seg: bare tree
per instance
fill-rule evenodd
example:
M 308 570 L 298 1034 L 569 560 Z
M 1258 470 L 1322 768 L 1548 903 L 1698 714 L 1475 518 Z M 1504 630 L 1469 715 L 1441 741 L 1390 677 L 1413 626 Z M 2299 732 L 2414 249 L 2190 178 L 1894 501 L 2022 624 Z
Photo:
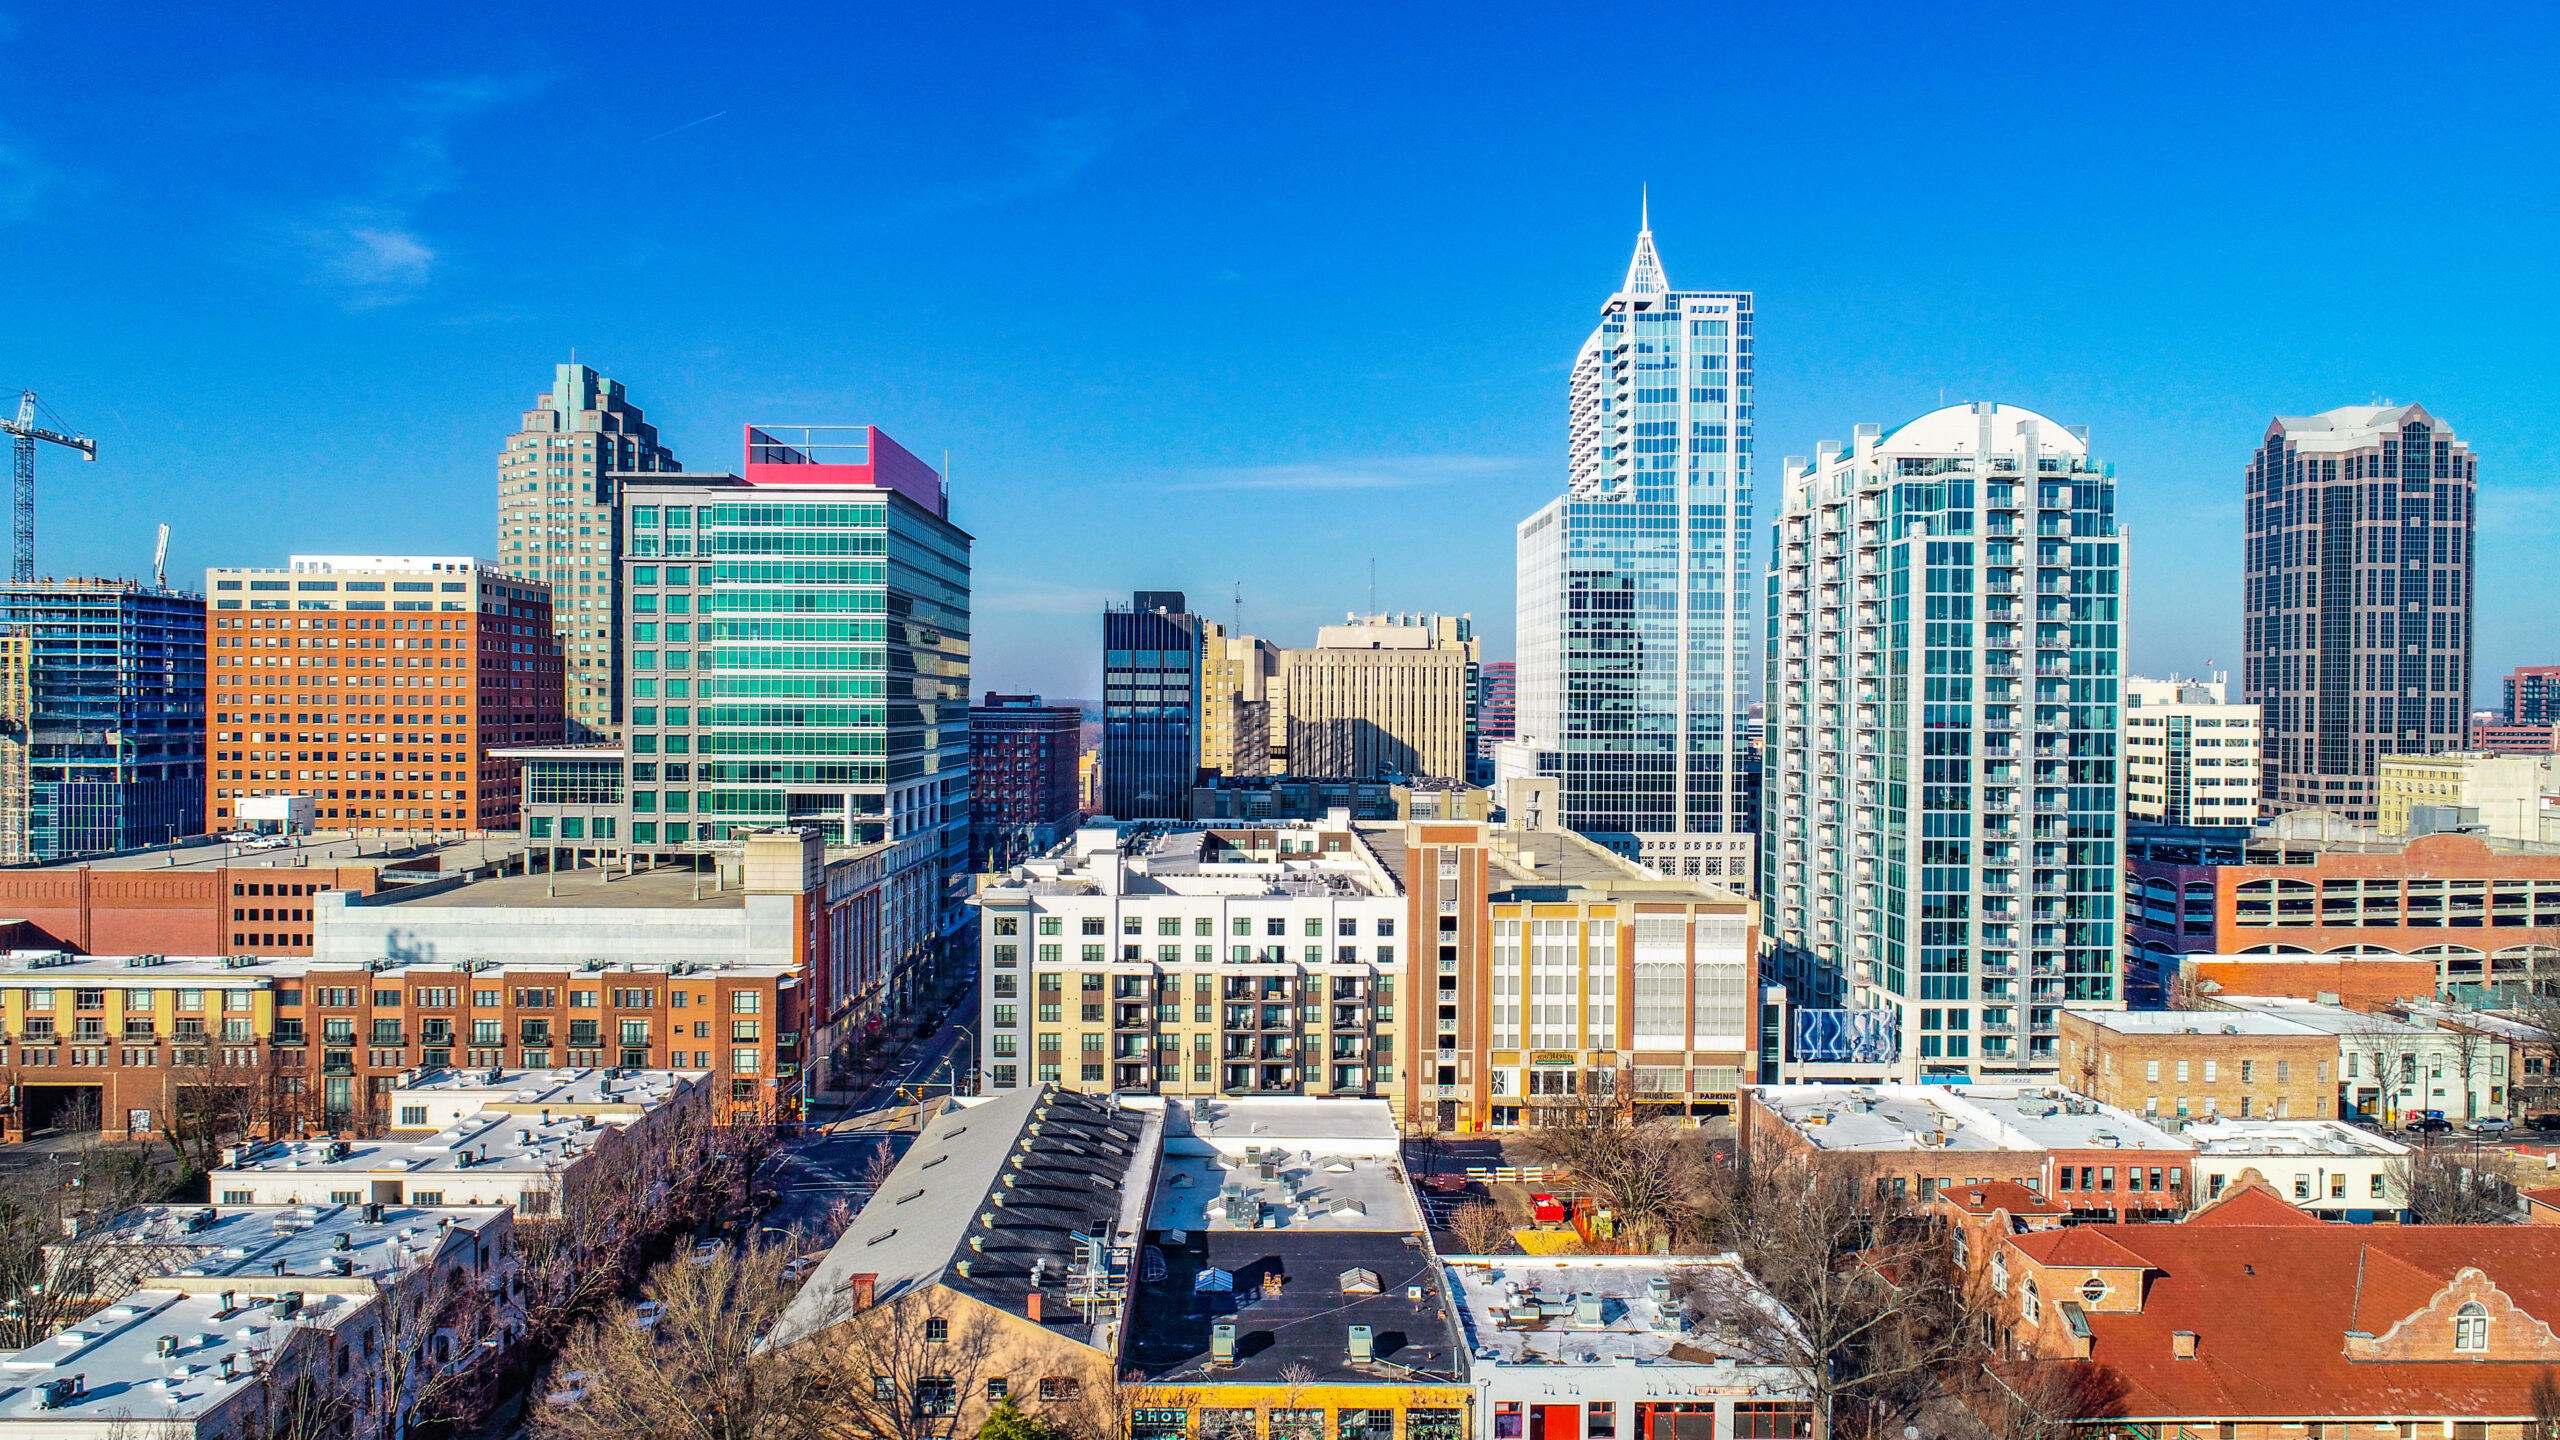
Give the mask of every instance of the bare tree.
M 567 1338 L 554 1364 L 555 1379 L 575 1400 L 538 1407 L 528 1426 L 539 1440 L 815 1440 L 832 1430 L 833 1391 L 867 1391 L 867 1377 L 829 1373 L 826 1353 L 810 1347 L 758 1348 L 797 1288 L 786 1280 L 787 1246 L 728 1249 L 703 1264 L 681 1255 L 656 1267 L 641 1291 L 655 1315 L 646 1321 L 618 1311 L 589 1319 Z
M 2395 1118 L 2395 1099 L 2407 1082 L 2405 1072 L 2414 1064 L 2415 1054 L 2406 1029 L 2385 1017 L 2368 1017 L 2341 1034 L 2342 1048 L 2351 1063 L 2348 1098 L 2352 1104 L 2357 1080 L 2369 1073 L 2377 1088 L 2377 1120 L 2387 1124 Z
M 2508 1223 L 2516 1221 L 2516 1188 L 2507 1172 L 2508 1152 L 2476 1149 L 2466 1164 L 2458 1144 L 2419 1144 L 2390 1163 L 2390 1183 L 2417 1223 L 2433 1225 Z
M 1871 1405 L 1896 1414 L 1911 1414 L 1935 1388 L 1940 1374 L 1971 1356 L 1974 1312 L 1945 1226 L 1914 1211 L 1872 1162 L 1855 1156 L 1798 1157 L 1771 1147 L 1751 1155 L 1735 1197 L 1732 1232 L 1747 1275 L 1723 1266 L 1686 1266 L 1674 1279 L 1713 1328 L 1740 1339 L 1795 1375 L 1815 1404 L 1815 1440 L 1830 1440 L 1847 1404 Z
M 1483 1255 L 1500 1254 L 1512 1245 L 1512 1226 L 1496 1204 L 1480 1200 L 1458 1206 L 1451 1212 L 1446 1229 L 1468 1253 Z
M 2460 1076 L 2463 1101 L 2463 1118 L 2466 1122 L 2477 1117 L 2472 1080 L 2485 1066 L 2490 1055 L 2499 1042 L 2480 1030 L 2456 1023 L 2447 1023 L 2436 1026 L 2436 1032 L 2445 1036 Z
M 1978 1369 L 1979 1384 L 1973 1387 L 1971 1410 L 1991 1440 L 2062 1440 L 2085 1433 L 2088 1421 L 2119 1413 L 2124 1390 L 2120 1376 L 2104 1366 L 2075 1359 L 2030 1357 L 2021 1359 L 1987 1360 Z
M 1682 1244 L 1700 1242 L 1714 1233 L 1730 1197 L 1729 1171 L 1715 1162 L 1702 1133 L 1665 1118 L 1636 1123 L 1615 1097 L 1591 1097 L 1583 1103 L 1540 1106 L 1541 1125 L 1525 1135 L 1522 1151 L 1544 1164 L 1567 1171 L 1598 1205 L 1612 1212 L 1622 1236 L 1640 1246 L 1659 1238 Z
M 2560 1374 L 2547 1366 L 2536 1374 L 2531 1389 L 2532 1420 L 2523 1427 L 2522 1440 L 2560 1440 Z
M 2507 1013 L 2530 1033 L 2521 1043 L 2514 1083 L 2532 1097 L 2525 1103 L 2531 1108 L 2549 1108 L 2560 1085 L 2560 994 L 2548 993 L 2539 985 L 2516 997 Z M 2528 1072 L 2539 1072 L 2528 1084 Z M 2539 1065 L 2525 1063 L 2538 1059 Z

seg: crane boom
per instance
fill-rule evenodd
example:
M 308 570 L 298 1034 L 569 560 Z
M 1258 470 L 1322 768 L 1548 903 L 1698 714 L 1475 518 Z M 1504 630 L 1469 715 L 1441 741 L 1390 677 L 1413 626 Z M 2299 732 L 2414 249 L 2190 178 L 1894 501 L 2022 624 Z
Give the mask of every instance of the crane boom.
M 166 590 L 165 565 L 170 539 L 170 527 L 165 523 L 158 526 L 157 542 L 153 562 L 154 586 L 158 589 Z
M 37 395 L 31 390 L 22 390 L 15 421 L 0 415 L 0 431 L 13 436 L 13 578 L 21 583 L 34 579 L 34 464 L 37 440 L 80 451 L 90 463 L 96 460 L 96 441 L 90 437 L 67 434 L 37 424 Z

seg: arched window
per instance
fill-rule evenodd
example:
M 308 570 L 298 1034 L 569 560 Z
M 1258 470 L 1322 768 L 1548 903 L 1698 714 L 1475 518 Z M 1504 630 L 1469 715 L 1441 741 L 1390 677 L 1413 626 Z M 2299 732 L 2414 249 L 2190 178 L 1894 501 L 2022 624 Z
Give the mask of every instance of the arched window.
M 2488 1347 L 2488 1318 L 2484 1306 L 2477 1302 L 2469 1302 L 2460 1307 L 2455 1318 L 2454 1349 L 2459 1352 L 2485 1352 Z
M 1991 1277 L 1995 1293 L 2006 1294 L 2009 1286 L 2009 1274 L 2004 1250 L 1995 1248 L 1991 1261 Z
M 2040 1298 L 2034 1278 L 2030 1277 L 2023 1282 L 2021 1307 L 2024 1318 L 2031 1324 L 2040 1324 Z

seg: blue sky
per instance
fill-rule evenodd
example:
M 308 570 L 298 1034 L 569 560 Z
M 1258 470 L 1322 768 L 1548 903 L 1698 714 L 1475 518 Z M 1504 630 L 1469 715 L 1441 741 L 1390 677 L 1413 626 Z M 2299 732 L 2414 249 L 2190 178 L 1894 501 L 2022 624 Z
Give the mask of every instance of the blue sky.
M 41 569 L 137 574 L 165 520 L 177 576 L 309 550 L 490 551 L 495 447 L 568 350 L 624 380 L 691 466 L 733 468 L 742 422 L 874 422 L 953 471 L 956 518 L 977 535 L 977 686 L 1094 694 L 1099 605 L 1134 588 L 1184 588 L 1221 618 L 1240 582 L 1248 628 L 1292 644 L 1364 600 L 1373 559 L 1381 608 L 1474 612 L 1493 657 L 1511 649 L 1511 526 L 1561 485 L 1564 367 L 1628 258 L 1641 185 L 1674 283 L 1757 292 L 1762 463 L 1954 400 L 1993 397 L 2091 427 L 2134 533 L 2130 662 L 2148 674 L 2237 658 L 2240 467 L 2269 417 L 2386 397 L 2424 401 L 2483 453 L 2479 696 L 2512 664 L 2553 661 L 2555 225 L 2554 10 L 2523 7 L 1320 7 L 834 6 L 40 7 L 0 0 L 0 387 L 30 386 L 103 445 L 96 465 L 41 457 Z

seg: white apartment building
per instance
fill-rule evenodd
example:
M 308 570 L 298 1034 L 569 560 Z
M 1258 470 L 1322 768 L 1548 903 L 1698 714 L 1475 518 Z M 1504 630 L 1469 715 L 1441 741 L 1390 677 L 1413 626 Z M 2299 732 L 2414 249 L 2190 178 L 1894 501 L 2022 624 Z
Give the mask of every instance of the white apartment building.
M 2199 1205 L 2218 1199 L 2252 1170 L 2298 1207 L 2326 1219 L 2362 1223 L 2381 1216 L 2396 1218 L 2405 1205 L 2405 1190 L 2394 1174 L 2394 1165 L 2410 1147 L 2334 1119 L 2257 1119 L 2222 1116 L 2185 1125 L 2181 1133 L 2198 1147 L 2191 1193 Z
M 1082 1091 L 1201 1095 L 1334 1095 L 1404 1099 L 1393 1051 L 1398 995 L 1407 937 L 1404 887 L 1342 811 L 1324 820 L 1257 827 L 1100 825 L 982 885 L 981 1085 L 989 1094 L 1047 1082 Z
M 2242 826 L 2254 824 L 2258 811 L 2261 733 L 2259 705 L 2227 703 L 2225 679 L 2185 679 L 2174 675 L 2165 681 L 2130 676 L 2125 683 L 2124 734 L 2125 808 L 2128 822 L 2181 826 Z
M 2513 1046 L 2503 1037 L 2485 1030 L 2438 1024 L 2425 1018 L 2409 1021 L 2311 1000 L 2223 995 L 2215 997 L 2216 1006 L 2272 1016 L 2336 1036 L 2340 1045 L 2341 1106 L 2385 1123 L 2397 1124 L 2432 1111 L 2455 1123 L 2484 1116 L 2505 1116 L 2509 1112 L 2514 1072 Z
M 2013 406 L 1979 402 L 1944 407 L 1895 428 L 1860 424 L 1853 441 L 1787 460 L 1770 564 L 1761 897 L 1782 970 L 1811 967 L 1840 977 L 1852 1008 L 1891 1010 L 1901 1038 L 1895 1078 L 1949 1082 L 2053 1068 L 2060 1005 L 2121 1007 L 2122 790 L 2118 768 L 2124 545 L 2115 523 L 2113 468 L 2092 458 L 2085 431 Z

